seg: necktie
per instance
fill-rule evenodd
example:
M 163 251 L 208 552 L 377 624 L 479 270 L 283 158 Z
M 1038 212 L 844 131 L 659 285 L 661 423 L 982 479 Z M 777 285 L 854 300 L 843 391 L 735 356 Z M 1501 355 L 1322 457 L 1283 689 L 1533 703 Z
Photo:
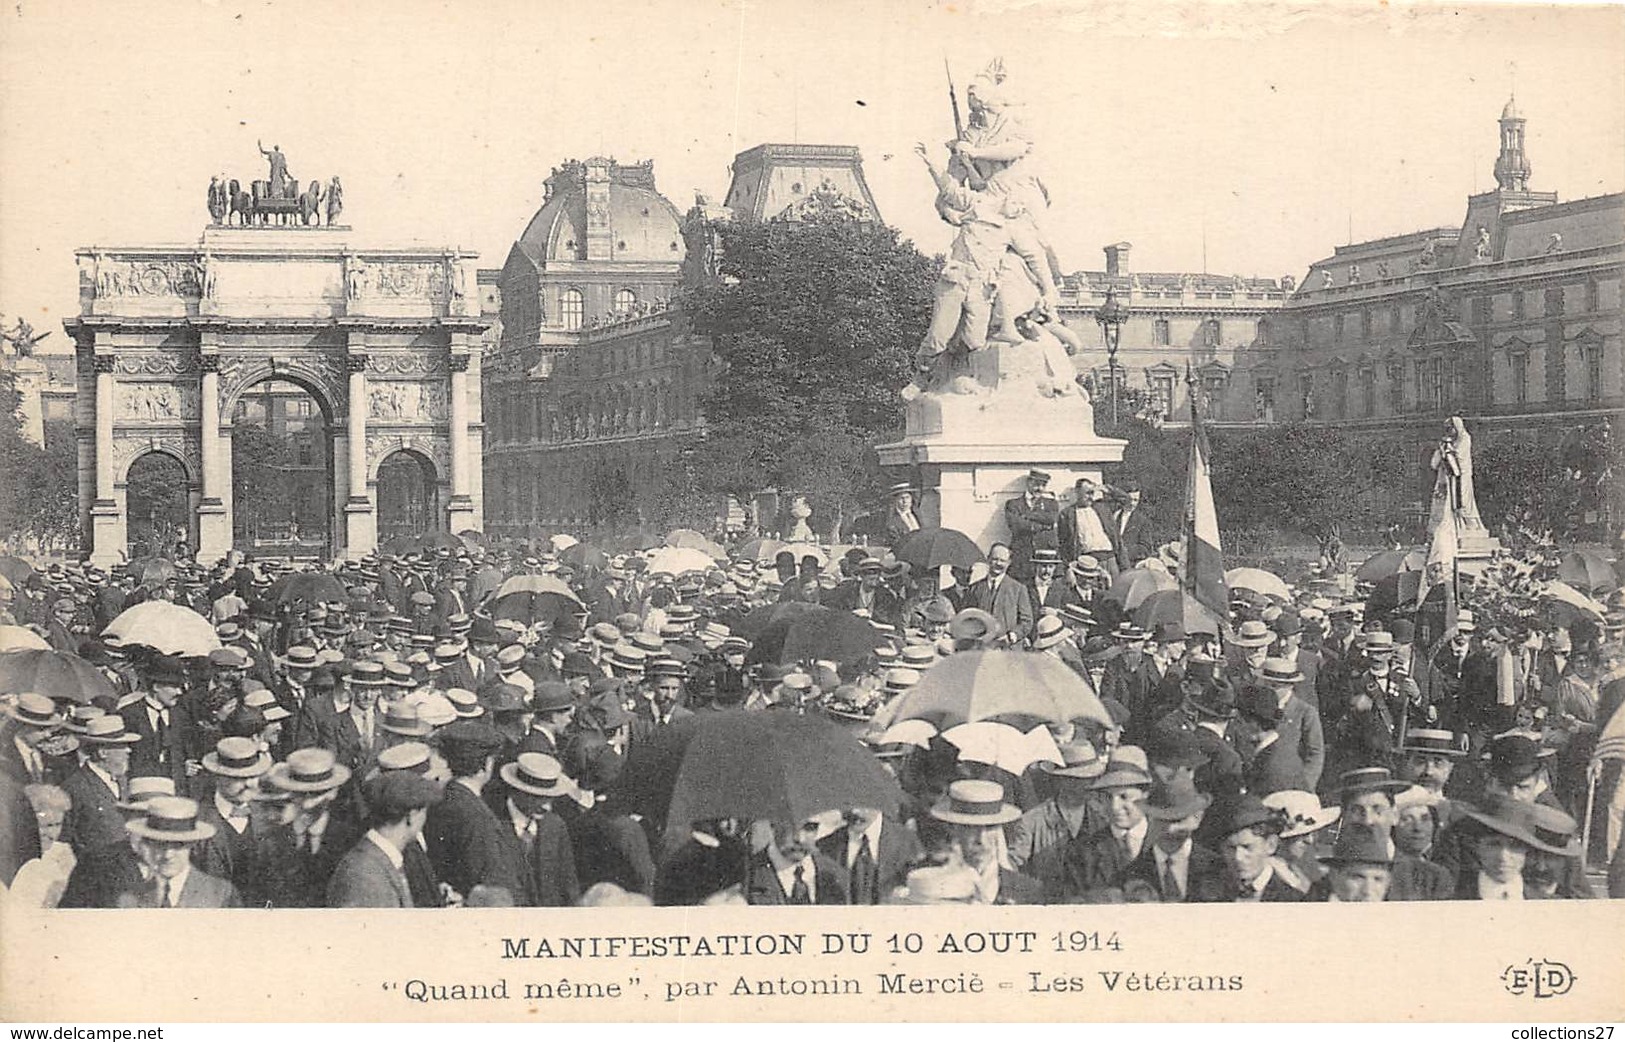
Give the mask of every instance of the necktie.
M 790 896 L 789 904 L 800 905 L 811 905 L 811 899 L 810 889 L 804 877 L 805 865 L 798 864 L 794 871 L 794 880 Z
M 1161 889 L 1165 900 L 1182 900 L 1184 896 L 1179 886 L 1174 870 L 1172 858 L 1164 860 Z
M 858 905 L 878 904 L 877 870 L 867 833 L 861 837 L 857 853 L 853 861 L 851 872 L 851 903 Z
M 158 883 L 158 900 L 157 907 L 164 908 L 172 907 L 171 900 L 170 880 L 159 876 Z
M 1125 832 L 1118 835 L 1118 843 L 1121 854 L 1124 861 L 1129 861 L 1134 859 L 1134 853 L 1131 847 L 1129 833 Z

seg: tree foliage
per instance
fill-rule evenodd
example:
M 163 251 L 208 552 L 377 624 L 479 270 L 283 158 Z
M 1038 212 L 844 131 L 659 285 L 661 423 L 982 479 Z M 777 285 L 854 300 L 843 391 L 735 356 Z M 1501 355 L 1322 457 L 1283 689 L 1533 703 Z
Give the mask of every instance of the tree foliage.
M 0 370 L 0 532 L 8 539 L 24 538 L 52 550 L 72 551 L 78 544 L 77 457 L 71 424 L 65 431 L 55 424 L 47 433 L 45 449 L 22 436 L 21 399 L 12 372 Z
M 831 530 L 859 503 L 875 495 L 882 479 L 873 446 L 901 434 L 903 410 L 897 391 L 911 379 L 913 354 L 928 320 L 938 262 L 924 256 L 888 226 L 816 214 L 805 220 L 720 224 L 722 283 L 693 291 L 686 300 L 696 332 L 711 337 L 722 368 L 703 401 L 707 431 L 690 458 L 695 483 L 706 492 L 743 498 L 769 486 L 809 496 L 817 528 Z
M 1474 438 L 1475 493 L 1485 524 L 1509 544 L 1586 540 L 1611 541 L 1617 533 L 1608 531 L 1604 520 L 1625 516 L 1625 493 L 1617 476 L 1625 472 L 1625 445 L 1611 421 L 1538 433 L 1525 430 L 1497 431 Z

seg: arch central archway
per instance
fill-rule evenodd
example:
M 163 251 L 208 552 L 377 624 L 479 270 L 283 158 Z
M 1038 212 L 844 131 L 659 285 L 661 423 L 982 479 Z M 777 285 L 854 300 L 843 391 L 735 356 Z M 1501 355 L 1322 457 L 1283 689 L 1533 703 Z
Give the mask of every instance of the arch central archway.
M 333 428 L 332 408 L 316 390 L 303 382 L 276 375 L 256 382 L 245 388 L 231 403 L 230 428 L 233 545 L 259 555 L 330 558 L 336 524 Z
M 132 461 L 126 475 L 127 559 L 134 560 L 140 557 L 169 555 L 177 545 L 190 545 L 193 504 L 192 485 L 183 460 L 163 450 L 147 450 Z
M 376 477 L 376 490 L 378 539 L 381 546 L 398 539 L 413 539 L 443 528 L 438 479 L 433 462 L 426 455 L 410 449 L 397 449 L 380 461 Z

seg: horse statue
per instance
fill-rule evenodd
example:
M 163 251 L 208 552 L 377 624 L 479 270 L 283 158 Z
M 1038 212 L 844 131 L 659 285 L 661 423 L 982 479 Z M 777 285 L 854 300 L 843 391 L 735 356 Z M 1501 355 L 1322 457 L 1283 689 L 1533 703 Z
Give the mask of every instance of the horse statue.
M 227 185 L 227 199 L 229 206 L 227 221 L 228 225 L 233 215 L 237 218 L 238 224 L 245 227 L 253 223 L 255 218 L 255 208 L 251 194 L 242 190 L 238 180 L 232 178 Z
M 323 195 L 323 188 L 320 180 L 310 180 L 308 189 L 298 196 L 301 220 L 304 225 L 320 224 L 321 206 Z

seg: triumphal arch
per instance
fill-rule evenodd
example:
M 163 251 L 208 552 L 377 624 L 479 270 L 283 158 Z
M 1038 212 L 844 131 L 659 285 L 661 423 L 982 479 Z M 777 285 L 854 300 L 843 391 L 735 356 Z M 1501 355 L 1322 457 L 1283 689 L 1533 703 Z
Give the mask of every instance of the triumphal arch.
M 337 178 L 302 189 L 276 161 L 267 182 L 251 182 L 250 192 L 220 178 L 208 190 L 209 223 L 198 240 L 182 245 L 92 246 L 77 251 L 81 313 L 64 323 L 76 343 L 79 503 L 93 563 L 114 565 L 128 554 L 128 479 L 133 465 L 152 452 L 172 457 L 185 472 L 188 540 L 202 562 L 216 561 L 234 546 L 233 429 L 244 413 L 238 402 L 266 382 L 303 391 L 316 403 L 326 481 L 328 553 L 352 560 L 375 550 L 390 507 L 379 496 L 380 473 L 406 457 L 419 464 L 433 507 L 413 523 L 454 533 L 481 527 L 480 320 L 476 292 L 475 254 L 454 248 L 376 247 L 357 244 L 340 218 L 342 190 Z

